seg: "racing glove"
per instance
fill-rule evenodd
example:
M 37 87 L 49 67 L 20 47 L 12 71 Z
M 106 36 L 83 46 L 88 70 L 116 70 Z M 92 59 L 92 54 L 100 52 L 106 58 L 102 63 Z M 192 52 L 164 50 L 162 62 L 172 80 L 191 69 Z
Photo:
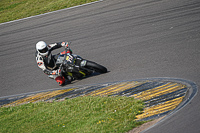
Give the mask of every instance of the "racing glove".
M 67 42 L 62 42 L 61 45 L 66 48 L 69 48 L 69 43 Z
M 52 75 L 60 75 L 61 74 L 61 70 L 59 69 L 55 70 L 53 70 L 51 74 Z

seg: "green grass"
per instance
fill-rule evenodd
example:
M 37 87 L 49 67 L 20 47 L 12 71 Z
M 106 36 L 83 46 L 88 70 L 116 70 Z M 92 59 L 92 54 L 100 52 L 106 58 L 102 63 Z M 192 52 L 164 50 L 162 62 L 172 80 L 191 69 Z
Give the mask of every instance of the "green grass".
M 19 19 L 44 13 L 53 11 L 61 9 L 70 7 L 87 3 L 95 1 L 98 1 L 96 0 L 1 0 L 0 3 L 0 23 Z
M 57 102 L 55 101 L 51 103 L 40 102 L 36 103 L 31 103 L 19 106 L 13 107 L 4 107 L 0 108 L 0 132 L 3 133 L 31 133 L 29 132 L 36 133 L 57 133 L 61 132 L 65 133 L 92 132 L 92 133 L 97 132 L 125 132 L 130 130 L 139 125 L 145 122 L 137 122 L 134 120 L 136 115 L 142 111 L 143 107 L 143 102 L 139 100 L 135 100 L 134 98 L 126 97 L 78 97 L 73 99 L 67 99 L 61 102 Z

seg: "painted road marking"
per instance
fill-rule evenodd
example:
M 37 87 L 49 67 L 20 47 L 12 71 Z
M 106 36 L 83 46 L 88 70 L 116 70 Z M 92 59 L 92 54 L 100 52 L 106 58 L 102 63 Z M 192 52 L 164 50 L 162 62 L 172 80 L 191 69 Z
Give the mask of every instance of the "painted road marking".
M 195 95 L 197 91 L 197 87 L 195 87 L 194 83 L 185 80 L 169 79 L 150 79 L 146 80 L 142 80 L 128 81 L 109 83 L 93 85 L 75 87 L 71 87 L 58 90 L 54 90 L 43 92 L 38 92 L 31 94 L 25 94 L 16 96 L 4 97 L 0 98 L 0 106 L 12 106 L 24 104 L 32 102 L 45 101 L 53 100 L 70 98 L 74 98 L 80 96 L 122 96 L 133 97 L 137 99 L 143 100 L 145 104 L 145 108 L 141 114 L 137 115 L 137 120 L 147 120 L 162 116 L 167 114 L 171 112 L 177 108 L 181 107 L 191 99 Z
M 169 101 L 167 101 L 163 103 L 161 103 L 157 105 L 145 108 L 142 114 L 135 116 L 137 117 L 137 121 L 138 120 L 146 118 L 159 114 L 172 110 L 178 106 L 182 101 L 183 97 L 180 97 Z
M 85 95 L 88 96 L 102 96 L 114 94 L 118 92 L 122 91 L 138 86 L 142 84 L 144 82 L 140 82 L 133 81 L 129 82 L 124 82 L 108 86 L 97 91 L 91 92 L 92 93 Z
M 32 103 L 38 101 L 44 101 L 53 97 L 60 95 L 69 91 L 73 90 L 75 88 L 70 88 L 72 89 L 60 90 L 52 91 L 39 93 L 34 95 L 29 96 L 25 98 L 17 100 L 6 105 L 4 106 L 11 106 L 23 104 L 28 103 Z
M 180 84 L 174 83 L 173 84 L 169 83 L 166 85 L 165 85 L 154 88 L 150 90 L 144 91 L 138 94 L 135 94 L 134 97 L 138 99 L 147 100 L 148 100 L 161 95 L 167 94 L 174 91 L 184 88 L 184 86 Z

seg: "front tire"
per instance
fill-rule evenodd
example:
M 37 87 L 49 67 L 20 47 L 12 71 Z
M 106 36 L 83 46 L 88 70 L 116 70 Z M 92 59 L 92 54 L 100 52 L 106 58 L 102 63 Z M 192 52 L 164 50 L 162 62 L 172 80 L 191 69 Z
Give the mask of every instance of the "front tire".
M 107 68 L 106 68 L 103 66 L 91 61 L 87 61 L 86 66 L 85 67 L 89 69 L 96 71 L 94 72 L 102 73 L 106 73 L 107 72 Z

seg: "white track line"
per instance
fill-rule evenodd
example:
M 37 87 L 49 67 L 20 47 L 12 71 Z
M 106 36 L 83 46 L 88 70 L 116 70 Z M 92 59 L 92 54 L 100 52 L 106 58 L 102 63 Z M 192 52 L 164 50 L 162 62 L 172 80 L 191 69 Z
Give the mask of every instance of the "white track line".
M 99 0 L 94 2 L 93 2 L 80 5 L 78 5 L 76 6 L 63 9 L 50 12 L 38 15 L 34 16 L 32 16 L 25 18 L 20 19 L 7 22 L 3 23 L 0 23 L 0 25 L 8 24 L 11 23 L 20 21 L 28 19 L 37 17 L 47 15 L 53 13 L 59 12 L 62 11 L 76 8 L 80 7 L 85 6 L 96 3 L 103 1 L 104 0 Z

